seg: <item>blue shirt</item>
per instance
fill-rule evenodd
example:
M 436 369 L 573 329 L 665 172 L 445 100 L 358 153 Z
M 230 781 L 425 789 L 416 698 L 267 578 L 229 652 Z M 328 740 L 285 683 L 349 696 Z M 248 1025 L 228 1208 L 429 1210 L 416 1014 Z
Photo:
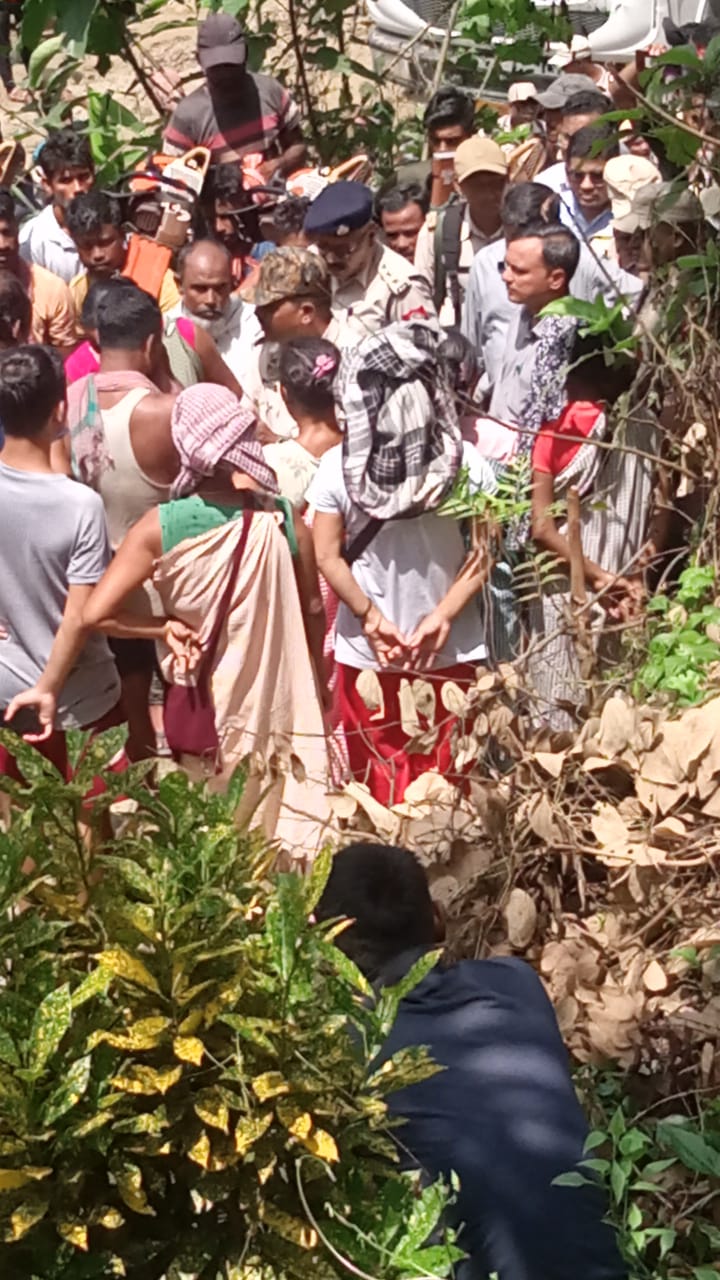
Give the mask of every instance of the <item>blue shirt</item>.
M 536 973 L 518 958 L 465 961 L 449 968 L 436 967 L 403 1001 L 382 1055 L 383 1060 L 406 1046 L 423 1045 L 445 1070 L 390 1096 L 391 1110 L 407 1120 L 398 1130 L 399 1141 L 432 1178 L 455 1171 L 461 1180 L 458 1201 L 449 1211 L 455 1225 L 463 1224 L 458 1242 L 470 1256 L 457 1270 L 462 1280 L 482 1280 L 495 1271 L 501 1280 L 625 1280 L 626 1274 L 611 1228 L 602 1221 L 607 1205 L 599 1188 L 553 1186 L 554 1177 L 574 1169 L 582 1154 L 588 1126 L 572 1085 L 567 1056 L 551 1004 Z M 381 976 L 386 985 L 399 979 L 421 952 L 402 955 Z

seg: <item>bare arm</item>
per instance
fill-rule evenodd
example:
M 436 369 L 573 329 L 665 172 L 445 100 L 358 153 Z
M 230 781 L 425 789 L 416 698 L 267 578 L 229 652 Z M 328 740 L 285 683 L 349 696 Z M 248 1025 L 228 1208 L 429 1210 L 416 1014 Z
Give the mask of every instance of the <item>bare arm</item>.
M 313 527 L 313 538 L 318 567 L 328 583 L 341 601 L 345 604 L 361 623 L 363 633 L 373 647 L 381 667 L 385 667 L 403 654 L 404 638 L 396 626 L 386 619 L 354 579 L 350 567 L 342 556 L 344 529 L 342 517 L 337 513 L 315 512 Z
M 407 641 L 410 652 L 409 666 L 422 668 L 430 667 L 447 642 L 453 622 L 487 581 L 493 562 L 490 550 L 490 528 L 484 523 L 473 547 L 445 596 L 431 613 L 425 617 Z
M 35 686 L 16 696 L 8 706 L 5 718 L 9 722 L 21 708 L 35 708 L 42 729 L 39 733 L 26 735 L 29 741 L 42 741 L 47 739 L 53 731 L 58 697 L 86 642 L 90 628 L 84 618 L 84 608 L 94 589 L 92 585 L 76 584 L 69 586 L 63 617 L 55 638 L 45 667 Z
M 214 383 L 224 386 L 239 398 L 243 397 L 243 390 L 227 364 L 220 354 L 212 336 L 196 324 L 195 329 L 195 348 L 203 366 L 205 380 Z
M 303 166 L 307 157 L 307 148 L 299 124 L 282 130 L 278 136 L 278 142 L 281 149 L 281 156 L 264 162 L 260 167 L 261 172 L 266 181 L 276 173 L 287 175 L 292 173 Z
M 553 477 L 547 473 L 533 470 L 532 477 L 532 538 L 539 547 L 550 552 L 559 560 L 569 566 L 570 562 L 570 548 L 568 540 L 560 531 L 551 510 L 555 499 Z M 583 557 L 583 565 L 586 584 L 593 591 L 600 591 L 614 576 L 609 574 L 593 561 Z

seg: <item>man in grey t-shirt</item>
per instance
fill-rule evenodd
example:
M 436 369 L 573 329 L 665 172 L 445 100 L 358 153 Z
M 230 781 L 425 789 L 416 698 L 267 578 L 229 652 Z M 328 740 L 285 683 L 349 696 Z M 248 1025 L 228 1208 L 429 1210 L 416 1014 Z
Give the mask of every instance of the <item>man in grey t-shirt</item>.
M 25 345 L 0 356 L 0 415 L 6 436 L 0 457 L 0 544 L 3 549 L 3 571 L 0 577 L 0 712 L 22 732 L 39 720 L 38 741 L 48 741 L 57 721 L 59 729 L 93 726 L 118 704 L 121 686 L 106 638 L 88 633 L 81 616 L 91 591 L 109 563 L 110 549 L 102 501 L 96 493 L 51 470 L 50 449 L 65 425 L 65 383 L 62 365 L 46 348 Z

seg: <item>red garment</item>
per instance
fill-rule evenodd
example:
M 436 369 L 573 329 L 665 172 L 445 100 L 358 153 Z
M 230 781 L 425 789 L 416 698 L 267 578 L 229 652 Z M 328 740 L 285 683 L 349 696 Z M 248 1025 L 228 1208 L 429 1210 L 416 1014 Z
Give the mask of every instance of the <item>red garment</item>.
M 599 417 L 604 411 L 603 404 L 596 402 L 574 401 L 567 405 L 557 420 L 543 423 L 534 443 L 532 455 L 532 469 L 557 477 L 573 459 L 581 447 L 581 442 L 562 438 L 567 436 L 588 438 Z
M 382 715 L 368 708 L 355 687 L 361 670 L 338 663 L 336 696 L 340 718 L 344 728 L 351 771 L 357 780 L 366 783 L 375 799 L 387 805 L 401 802 L 408 784 L 431 768 L 458 783 L 463 774 L 453 771 L 451 740 L 459 719 L 446 711 L 440 698 L 441 686 L 451 680 L 466 689 L 474 682 L 477 666 L 471 663 L 461 663 L 441 670 L 419 673 L 396 671 L 376 671 L 383 692 L 384 706 Z M 438 734 L 435 744 L 427 753 L 405 751 L 409 740 L 402 727 L 399 698 L 401 682 L 420 678 L 433 684 L 436 694 L 436 711 L 433 723 L 419 715 L 421 732 L 436 725 Z

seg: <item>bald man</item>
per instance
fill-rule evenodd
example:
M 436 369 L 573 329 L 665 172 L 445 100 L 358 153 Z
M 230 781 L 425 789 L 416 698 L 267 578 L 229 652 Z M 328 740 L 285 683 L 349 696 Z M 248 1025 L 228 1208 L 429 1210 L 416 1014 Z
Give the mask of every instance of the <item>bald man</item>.
M 255 315 L 255 307 L 233 294 L 232 257 L 223 244 L 210 240 L 197 240 L 182 250 L 178 262 L 178 278 L 181 300 L 169 314 L 173 316 L 185 316 L 210 334 L 224 360 L 241 385 L 253 358 L 254 348 L 263 338 L 263 332 Z

